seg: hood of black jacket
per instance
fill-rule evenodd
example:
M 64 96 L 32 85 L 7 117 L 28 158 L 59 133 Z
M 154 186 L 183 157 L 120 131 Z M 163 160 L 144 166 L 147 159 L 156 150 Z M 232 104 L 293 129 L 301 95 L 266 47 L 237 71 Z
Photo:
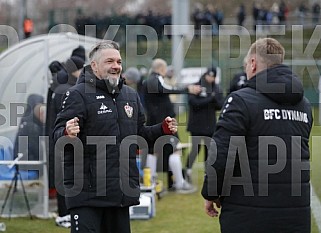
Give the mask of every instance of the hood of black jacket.
M 44 97 L 40 95 L 36 94 L 31 94 L 28 96 L 27 103 L 27 107 L 25 112 L 22 117 L 21 122 L 26 122 L 33 121 L 37 123 L 39 123 L 35 121 L 40 121 L 35 117 L 33 112 L 35 107 L 39 104 L 43 104 L 44 102 Z
M 92 86 L 94 86 L 98 88 L 103 90 L 107 90 L 111 95 L 114 89 L 115 90 L 115 94 L 119 93 L 123 85 L 124 81 L 124 80 L 121 76 L 120 78 L 118 86 L 115 88 L 116 87 L 111 87 L 107 80 L 102 80 L 97 78 L 92 69 L 90 65 L 86 65 L 88 66 L 85 66 L 77 82 L 78 84 L 82 83 L 86 83 Z
M 256 74 L 253 78 L 249 80 L 245 86 L 252 88 L 268 97 L 270 99 L 279 104 L 286 105 L 294 105 L 301 101 L 304 95 L 304 89 L 302 84 L 298 77 L 296 76 L 288 66 L 282 65 L 277 65 L 277 66 L 264 70 Z

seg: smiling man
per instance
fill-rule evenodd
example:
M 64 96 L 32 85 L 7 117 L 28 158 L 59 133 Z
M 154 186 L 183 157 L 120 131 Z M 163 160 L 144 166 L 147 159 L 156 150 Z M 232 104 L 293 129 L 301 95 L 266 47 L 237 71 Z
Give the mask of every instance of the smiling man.
M 89 54 L 90 65 L 85 68 L 77 84 L 67 91 L 64 97 L 61 112 L 57 115 L 54 137 L 56 141 L 56 151 L 63 151 L 63 160 L 64 188 L 67 206 L 71 214 L 71 232 L 83 233 L 92 232 L 109 232 L 130 233 L 129 206 L 139 204 L 139 175 L 136 163 L 136 155 L 137 145 L 148 145 L 140 136 L 149 140 L 154 140 L 165 134 L 172 134 L 177 132 L 177 124 L 174 118 L 166 117 L 162 123 L 151 126 L 145 126 L 145 116 L 137 92 L 133 89 L 123 84 L 121 76 L 122 68 L 122 62 L 118 44 L 112 41 L 103 41 L 95 46 Z M 62 156 L 56 153 L 56 157 Z M 58 171 L 55 175 L 60 175 Z

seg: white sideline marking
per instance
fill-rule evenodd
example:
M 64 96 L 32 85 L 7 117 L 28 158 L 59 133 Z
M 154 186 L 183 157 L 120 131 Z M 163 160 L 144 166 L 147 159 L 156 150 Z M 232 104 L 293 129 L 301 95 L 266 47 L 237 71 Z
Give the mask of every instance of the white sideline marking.
M 321 204 L 320 200 L 314 191 L 314 190 L 311 184 L 311 207 L 314 218 L 319 231 L 320 233 L 321 231 Z

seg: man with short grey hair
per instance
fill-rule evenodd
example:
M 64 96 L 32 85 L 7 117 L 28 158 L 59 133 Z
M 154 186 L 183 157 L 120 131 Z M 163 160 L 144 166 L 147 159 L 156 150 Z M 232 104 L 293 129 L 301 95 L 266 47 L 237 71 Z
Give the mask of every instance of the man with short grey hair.
M 169 95 L 172 94 L 188 94 L 186 93 L 196 94 L 200 93 L 201 89 L 200 85 L 188 85 L 187 87 L 180 89 L 175 86 L 171 86 L 165 82 L 164 78 L 167 72 L 167 62 L 161 58 L 157 58 L 152 61 L 150 74 L 144 83 L 144 95 L 147 120 L 147 125 L 159 124 L 165 116 L 175 117 L 174 105 L 171 101 Z M 157 157 L 159 156 L 163 157 L 163 170 L 169 172 L 168 177 L 168 187 L 170 190 L 174 190 L 180 193 L 188 193 L 195 192 L 196 188 L 194 187 L 185 180 L 182 173 L 182 168 L 181 157 L 178 149 L 177 148 L 178 135 L 174 135 L 177 137 L 172 136 L 171 145 L 167 144 L 162 148 L 155 148 L 154 142 L 149 145 L 149 152 L 147 156 L 146 163 L 151 169 L 153 178 L 156 178 L 157 174 L 156 171 Z M 174 177 L 174 180 L 171 179 Z M 172 171 L 173 176 L 171 174 Z
M 141 146 L 148 145 L 141 137 L 152 141 L 165 134 L 172 134 L 178 132 L 175 118 L 167 117 L 159 124 L 151 126 L 145 126 L 145 116 L 137 92 L 133 89 L 123 84 L 121 76 L 122 68 L 122 62 L 118 44 L 113 41 L 103 41 L 96 45 L 89 54 L 90 64 L 84 68 L 77 84 L 68 90 L 64 97 L 61 111 L 58 115 L 55 124 L 54 135 L 57 151 L 63 150 L 63 174 L 66 203 L 71 215 L 71 233 L 85 233 L 92 232 L 101 233 L 105 232 L 130 233 L 129 206 L 139 204 L 140 189 L 138 169 L 136 163 L 136 155 L 137 145 Z

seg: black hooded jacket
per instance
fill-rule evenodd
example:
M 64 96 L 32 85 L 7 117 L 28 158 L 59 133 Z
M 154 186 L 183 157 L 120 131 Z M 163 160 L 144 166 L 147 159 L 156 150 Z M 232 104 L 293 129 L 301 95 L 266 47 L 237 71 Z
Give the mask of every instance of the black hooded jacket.
M 117 207 L 134 205 L 139 203 L 139 176 L 136 164 L 136 156 L 137 142 L 146 147 L 136 136 L 141 136 L 150 140 L 155 140 L 164 133 L 160 124 L 149 127 L 145 126 L 145 116 L 137 92 L 120 81 L 119 86 L 113 89 L 103 80 L 99 80 L 93 73 L 89 65 L 87 66 L 78 80 L 77 84 L 69 89 L 64 97 L 62 109 L 57 118 L 54 131 L 54 137 L 56 141 L 56 147 L 62 149 L 59 145 L 64 145 L 66 140 L 72 143 L 76 143 L 76 152 L 72 146 L 67 145 L 64 150 L 64 185 L 67 208 L 84 206 L 99 207 Z M 71 140 L 68 136 L 64 137 L 64 133 L 66 122 L 75 117 L 79 118 L 80 133 L 77 138 Z
M 172 94 L 187 94 L 188 92 L 187 88 L 183 89 L 178 89 L 166 84 L 163 77 L 159 73 L 152 72 L 149 76 L 144 83 L 144 96 L 146 108 L 147 120 L 147 125 L 151 125 L 156 124 L 162 122 L 165 117 L 168 116 L 175 117 L 176 114 L 174 109 L 174 105 L 171 101 L 169 95 Z
M 37 94 L 31 94 L 27 100 L 27 105 L 26 110 L 20 122 L 18 132 L 16 136 L 14 150 L 14 157 L 17 157 L 18 152 L 24 154 L 24 159 L 33 160 L 39 160 L 39 153 L 42 153 L 39 150 L 39 145 L 40 141 L 39 136 L 44 136 L 45 132 L 44 124 L 39 120 L 39 116 L 34 115 L 34 108 L 39 104 L 44 104 L 44 98 Z M 25 139 L 19 137 L 28 137 L 28 144 L 26 144 L 22 141 Z
M 55 168 L 54 163 L 55 165 L 54 154 L 54 142 L 52 134 L 54 127 L 57 114 L 60 112 L 63 96 L 69 88 L 76 84 L 78 78 L 72 75 L 73 74 L 68 74 L 67 69 L 63 68 L 56 73 L 55 78 L 56 79 L 55 86 L 51 87 L 51 95 L 48 95 L 47 105 L 46 129 L 47 133 L 49 137 L 49 188 L 55 188 Z
M 199 85 L 206 90 L 197 95 L 189 94 L 188 97 L 189 110 L 188 119 L 188 123 L 187 130 L 191 132 L 194 135 L 205 136 L 212 137 L 216 124 L 216 111 L 220 110 L 222 106 L 223 102 L 223 98 L 222 91 L 218 84 L 212 83 L 208 83 L 205 79 L 205 75 L 203 75 L 200 80 L 196 85 Z
M 267 232 L 280 233 L 291 233 L 295 232 L 310 233 L 310 202 L 309 137 L 313 121 L 310 104 L 307 99 L 303 96 L 304 92 L 303 87 L 300 81 L 287 66 L 279 65 L 261 72 L 247 82 L 246 87 L 230 94 L 226 99 L 213 137 L 214 141 L 211 145 L 202 192 L 203 197 L 208 200 L 214 200 L 220 197 L 222 208 L 220 217 L 221 229 L 222 233 L 247 233 L 251 232 L 260 233 Z

